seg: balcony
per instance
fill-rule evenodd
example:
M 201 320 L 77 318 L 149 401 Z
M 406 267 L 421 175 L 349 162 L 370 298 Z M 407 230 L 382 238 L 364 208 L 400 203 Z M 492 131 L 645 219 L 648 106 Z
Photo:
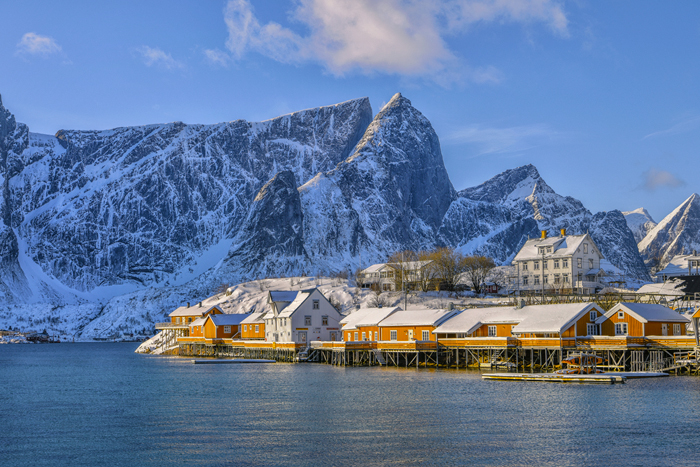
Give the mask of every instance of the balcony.
M 166 322 L 162 323 L 155 323 L 155 328 L 156 330 L 177 329 L 189 329 L 189 325 L 187 324 L 176 324 L 169 322 Z

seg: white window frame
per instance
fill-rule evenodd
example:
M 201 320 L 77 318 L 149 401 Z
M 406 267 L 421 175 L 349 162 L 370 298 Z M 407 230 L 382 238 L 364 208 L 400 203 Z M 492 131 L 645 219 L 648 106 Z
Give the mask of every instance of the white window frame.
M 304 317 L 305 322 L 305 326 L 311 326 L 312 321 L 311 321 L 312 319 L 311 315 L 305 315 L 305 319 Z
M 488 336 L 491 337 L 497 337 L 497 326 L 488 325 Z
M 598 317 L 597 315 L 597 311 L 593 310 L 592 309 L 589 313 L 589 319 L 591 322 L 595 322 L 596 321 Z
M 594 265 L 594 263 L 593 259 L 589 259 L 589 269 L 593 269 Z
M 539 270 L 539 261 L 533 261 L 533 269 L 535 270 Z
M 244 325 L 243 330 L 245 332 L 247 332 L 247 325 Z
M 395 341 L 397 340 L 397 330 L 390 330 L 390 340 Z
M 582 268 L 582 258 L 577 258 L 577 266 L 579 269 Z
M 624 311 L 618 311 L 618 319 L 624 319 L 625 316 Z
M 553 260 L 553 267 L 554 269 L 558 269 L 560 268 L 560 264 L 559 260 Z
M 523 279 L 523 285 L 525 285 L 525 286 L 529 285 L 528 282 L 528 276 L 524 276 Z
M 327 315 L 323 315 L 322 318 L 322 326 L 328 326 L 328 317 Z
M 537 275 L 532 277 L 534 277 L 533 285 L 540 285 L 540 277 Z
M 621 323 L 615 323 L 615 334 L 616 336 L 621 335 L 627 336 L 628 334 L 628 323 L 624 322 L 619 322 Z
M 353 341 L 356 341 L 354 342 L 358 341 L 358 332 L 356 331 L 355 330 L 354 334 L 353 338 L 354 337 Z
M 587 323 L 587 336 L 593 336 L 597 334 L 597 328 L 596 324 L 592 323 Z
M 585 243 L 583 245 L 583 253 L 586 254 L 588 253 L 588 245 L 589 244 Z
M 529 270 L 528 269 L 528 264 L 527 262 L 523 262 L 523 266 L 522 270 L 525 271 Z
M 255 331 L 253 332 L 258 333 L 259 331 L 259 325 L 255 325 Z
M 562 267 L 564 268 L 568 268 L 568 259 L 563 259 L 562 262 Z
M 361 335 L 361 340 L 364 341 L 366 340 L 366 332 L 362 332 Z
M 320 308 L 320 301 L 318 299 L 314 299 L 312 308 L 315 310 L 321 309 Z
M 375 331 L 374 334 L 374 339 L 375 341 L 379 341 L 379 335 L 378 331 Z
M 231 326 L 229 325 L 225 326 L 224 327 L 224 333 L 230 333 L 231 331 Z
M 673 326 L 673 335 L 676 336 L 680 336 L 681 334 L 681 324 L 679 323 L 674 323 Z
M 423 330 L 422 333 L 422 340 L 425 341 L 431 340 L 430 337 L 430 331 L 426 330 Z

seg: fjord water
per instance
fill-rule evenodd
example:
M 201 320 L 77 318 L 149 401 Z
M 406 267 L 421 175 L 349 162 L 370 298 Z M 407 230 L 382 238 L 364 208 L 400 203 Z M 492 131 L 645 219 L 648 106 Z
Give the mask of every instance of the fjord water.
M 341 368 L 318 364 L 192 365 L 189 359 L 146 356 L 132 353 L 138 344 L 0 345 L 0 465 L 140 465 L 149 466 L 182 465 L 369 465 L 698 465 L 700 461 L 700 377 L 676 377 L 629 381 L 626 385 L 562 385 L 481 380 L 478 371 L 380 368 Z

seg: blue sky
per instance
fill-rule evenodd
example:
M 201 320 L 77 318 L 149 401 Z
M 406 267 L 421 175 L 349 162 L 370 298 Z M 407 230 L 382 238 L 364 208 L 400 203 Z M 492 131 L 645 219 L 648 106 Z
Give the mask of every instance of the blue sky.
M 100 129 L 160 122 L 213 123 L 241 118 L 256 121 L 297 110 L 369 96 L 375 113 L 398 91 L 430 119 L 439 136 L 447 169 L 456 190 L 475 185 L 505 170 L 532 162 L 556 192 L 578 198 L 592 211 L 646 207 L 657 222 L 698 188 L 700 133 L 700 2 L 683 1 L 663 5 L 648 1 L 595 2 L 542 0 L 450 0 L 442 2 L 389 0 L 210 1 L 88 2 L 22 2 L 2 0 L 0 22 L 0 91 L 4 103 L 31 131 L 52 134 L 61 129 Z

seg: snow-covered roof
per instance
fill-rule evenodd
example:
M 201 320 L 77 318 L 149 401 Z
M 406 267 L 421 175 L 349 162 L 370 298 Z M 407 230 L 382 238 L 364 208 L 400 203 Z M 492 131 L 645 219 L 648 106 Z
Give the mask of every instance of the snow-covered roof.
M 573 304 L 531 305 L 520 309 L 513 307 L 496 307 L 465 310 L 458 315 L 451 318 L 432 332 L 441 334 L 464 333 L 470 334 L 485 324 L 517 324 L 513 329 L 513 333 L 561 333 L 582 316 L 592 309 L 597 309 L 600 313 L 604 311 L 592 303 L 577 303 Z
M 293 302 L 296 298 L 300 291 L 269 291 L 270 300 L 273 302 Z
M 688 265 L 689 261 L 696 261 L 696 265 L 700 260 L 700 256 L 696 255 L 675 255 L 670 261 L 663 270 L 656 273 L 656 276 L 671 276 L 688 275 L 689 267 Z M 691 272 L 695 273 L 695 267 L 693 267 Z
M 380 308 L 362 308 L 355 311 L 340 320 L 340 324 L 343 325 L 343 330 L 351 330 L 361 326 L 375 326 L 377 325 L 388 316 L 401 309 L 400 307 L 384 307 Z
M 661 283 L 653 283 L 644 285 L 637 290 L 637 294 L 657 294 L 673 296 L 683 296 L 684 292 L 677 287 L 682 287 L 683 283 L 682 281 L 676 279 L 672 279 Z
M 252 313 L 247 315 L 246 318 L 241 321 L 241 324 L 257 324 L 264 323 L 263 319 L 261 318 L 267 313 L 263 312 L 258 312 L 260 313 Z
M 312 293 L 307 291 L 302 291 L 297 293 L 296 297 L 291 303 L 281 310 L 278 316 L 281 317 L 290 317 L 298 308 Z
M 430 309 L 425 308 L 421 309 L 416 309 L 398 310 L 383 320 L 379 324 L 380 327 L 391 326 L 437 326 L 460 311 L 456 310 Z
M 217 306 L 201 307 L 197 304 L 189 307 L 183 306 L 178 308 L 169 314 L 170 317 L 193 316 L 203 316 L 210 311 L 215 308 L 219 309 L 221 311 Z
M 401 263 L 387 263 L 392 267 L 397 270 L 401 270 L 401 269 L 410 271 L 422 269 L 424 266 L 433 262 L 432 260 L 422 260 L 420 261 L 408 261 Z
M 227 325 L 238 325 L 249 315 L 240 313 L 241 314 L 213 314 L 208 316 L 207 318 L 212 320 L 212 321 L 216 326 Z
M 623 311 L 631 315 L 640 322 L 645 323 L 650 321 L 673 322 L 679 322 L 688 323 L 689 319 L 677 312 L 669 308 L 659 304 L 637 303 L 624 302 L 617 304 L 595 322 L 599 324 L 603 322 L 614 315 L 619 311 Z
M 387 267 L 388 267 L 387 263 L 377 263 L 379 264 L 374 264 L 361 271 L 363 273 L 371 273 L 378 272 Z
M 539 251 L 539 247 L 552 247 L 553 252 L 544 254 L 544 258 L 553 258 L 568 257 L 572 256 L 586 238 L 592 248 L 600 253 L 598 249 L 588 234 L 582 235 L 567 235 L 563 237 L 554 237 L 543 239 L 539 238 L 527 240 L 513 260 L 513 264 L 517 261 L 532 260 L 542 259 L 542 255 Z
M 200 317 L 188 324 L 191 326 L 200 326 L 204 325 L 205 321 L 206 321 L 206 317 Z

